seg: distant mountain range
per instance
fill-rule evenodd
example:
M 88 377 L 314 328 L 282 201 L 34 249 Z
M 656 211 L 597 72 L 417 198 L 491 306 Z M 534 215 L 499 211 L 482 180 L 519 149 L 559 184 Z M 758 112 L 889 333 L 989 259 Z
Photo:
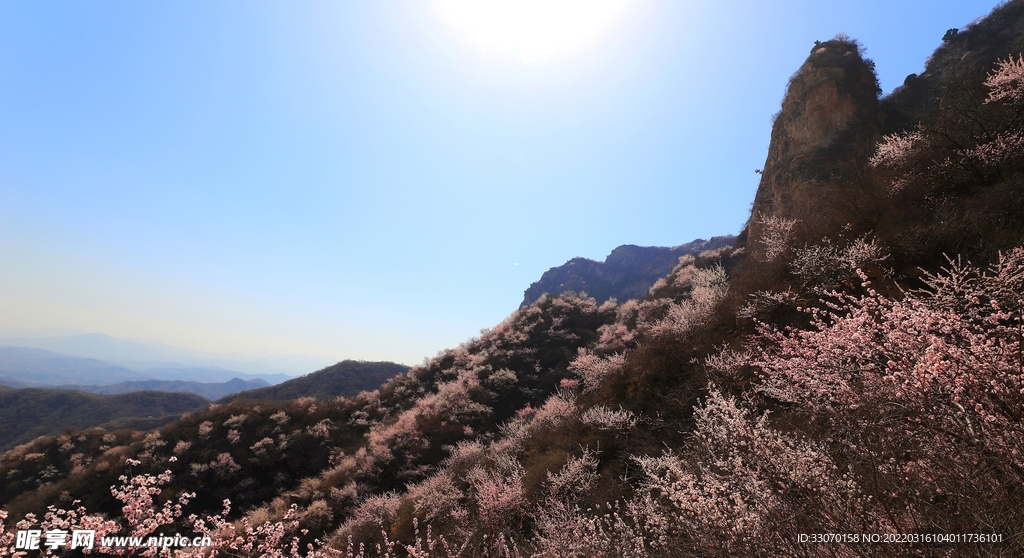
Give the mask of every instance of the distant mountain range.
M 231 375 L 219 378 L 210 378 L 205 372 L 193 378 L 165 377 L 161 379 L 177 379 L 199 381 L 226 381 L 242 373 L 262 377 L 273 385 L 300 374 L 319 369 L 335 361 L 329 357 L 302 355 L 277 355 L 266 353 L 209 353 L 184 349 L 165 344 L 155 340 L 139 339 L 121 339 L 98 333 L 90 333 L 73 330 L 32 330 L 13 328 L 0 328 L 0 346 L 44 349 L 61 355 L 98 360 L 133 370 L 146 372 L 152 369 L 177 369 L 200 368 L 206 370 L 228 370 Z
M 18 347 L 0 347 L 0 452 L 43 435 L 55 435 L 69 428 L 84 429 L 98 426 L 113 430 L 127 428 L 142 430 L 157 428 L 178 418 L 183 412 L 204 409 L 214 400 L 239 398 L 265 400 L 285 400 L 303 397 L 331 398 L 355 395 L 361 391 L 375 389 L 391 378 L 408 370 L 406 366 L 389 362 L 344 361 L 310 374 L 271 386 L 263 377 L 280 378 L 275 374 L 257 376 L 216 368 L 154 368 L 141 372 L 93 359 L 70 357 L 41 349 Z M 225 381 L 201 382 L 179 378 L 221 379 L 225 376 L 235 376 Z M 158 374 L 164 377 L 176 375 L 179 379 L 153 378 Z
M 159 427 L 178 418 L 181 413 L 206 408 L 212 400 L 241 398 L 263 400 L 287 400 L 302 397 L 332 398 L 355 395 L 361 391 L 375 389 L 391 378 L 408 370 L 407 366 L 389 362 L 344 361 L 310 374 L 272 385 L 260 377 L 222 369 L 184 368 L 151 369 L 143 373 L 92 359 L 69 357 L 41 349 L 0 346 L 0 452 L 43 435 L 53 435 L 69 428 L 84 429 L 99 426 L 112 430 L 126 428 L 145 430 Z M 232 378 L 221 382 L 154 379 L 148 375 L 155 373 L 215 379 L 231 374 L 251 379 Z
M 209 383 L 175 380 L 156 380 L 130 381 L 107 385 L 68 385 L 58 386 L 62 389 L 78 390 L 98 394 L 119 394 L 140 391 L 155 391 L 197 394 L 211 400 L 215 400 L 234 393 L 267 387 L 271 384 L 259 378 L 247 381 L 235 378 L 226 382 Z
M 0 383 L 14 387 L 33 387 L 56 386 L 64 384 L 109 384 L 128 381 L 146 380 L 151 378 L 136 371 L 97 360 L 72 357 L 40 349 L 20 347 L 0 347 Z
M 560 266 L 549 269 L 525 291 L 521 308 L 530 305 L 546 293 L 557 295 L 567 292 L 585 293 L 595 298 L 600 303 L 614 297 L 621 302 L 646 296 L 656 281 L 669 273 L 682 256 L 732 245 L 736 237 L 730 235 L 713 237 L 709 240 L 700 239 L 675 247 L 644 247 L 632 245 L 623 245 L 614 249 L 604 261 L 600 262 L 586 258 L 575 258 Z
M 266 386 L 293 378 L 284 374 L 266 374 L 256 375 L 213 367 L 189 367 L 168 365 L 140 371 L 114 365 L 95 359 L 73 357 L 42 349 L 21 347 L 0 347 L 0 384 L 12 387 L 59 387 L 99 393 L 120 393 L 145 389 L 153 389 L 163 391 L 187 391 L 213 399 L 238 391 Z

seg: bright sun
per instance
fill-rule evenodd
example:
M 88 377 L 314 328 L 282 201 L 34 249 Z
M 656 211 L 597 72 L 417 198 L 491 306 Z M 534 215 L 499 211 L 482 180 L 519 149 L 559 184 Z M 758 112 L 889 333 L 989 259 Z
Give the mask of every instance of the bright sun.
M 471 40 L 486 49 L 514 55 L 527 62 L 546 58 L 580 48 L 595 40 L 620 14 L 627 0 L 437 0 L 443 16 L 448 22 L 468 35 Z

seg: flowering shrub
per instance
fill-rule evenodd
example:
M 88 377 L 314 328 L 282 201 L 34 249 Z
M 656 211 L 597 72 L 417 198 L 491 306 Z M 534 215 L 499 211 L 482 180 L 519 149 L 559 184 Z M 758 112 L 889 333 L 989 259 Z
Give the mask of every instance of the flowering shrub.
M 873 167 L 895 167 L 903 164 L 914 149 L 920 146 L 925 140 L 924 134 L 920 131 L 912 131 L 888 135 L 882 138 L 877 147 L 875 154 L 868 160 Z
M 489 471 L 478 467 L 470 471 L 468 479 L 472 487 L 478 518 L 490 529 L 499 531 L 521 520 L 525 513 L 527 501 L 523 491 L 521 466 L 516 466 L 504 471 Z
M 869 165 L 890 173 L 889 190 L 894 194 L 913 184 L 925 188 L 937 185 L 951 186 L 970 181 L 983 183 L 1019 164 L 1024 156 L 1024 135 L 1020 134 L 1021 115 L 1019 103 L 1024 100 L 1024 83 L 1021 76 L 1024 56 L 1018 55 L 1016 61 L 1012 54 L 1005 60 L 999 60 L 982 85 L 988 89 L 988 96 L 979 103 L 971 93 L 963 99 L 945 102 L 949 107 L 941 111 L 937 122 L 918 124 L 914 130 L 883 136 Z
M 977 507 L 977 499 L 987 499 L 995 509 L 1002 488 L 1024 484 L 1024 424 L 1024 375 L 1021 371 L 1020 317 L 1002 310 L 995 296 L 988 298 L 988 306 L 979 306 L 981 278 L 994 276 L 975 272 L 974 288 L 950 277 L 932 282 L 943 287 L 933 298 L 912 296 L 897 303 L 870 289 L 863 297 L 840 296 L 825 310 L 809 310 L 813 322 L 810 330 L 785 332 L 763 325 L 750 362 L 760 370 L 761 382 L 755 390 L 768 399 L 788 403 L 828 433 L 843 459 L 884 489 L 873 494 L 893 526 L 930 525 L 934 528 L 954 528 L 953 517 L 936 511 L 934 499 L 953 500 L 985 517 L 991 512 Z M 1019 271 L 1004 262 L 1003 277 L 1019 277 Z M 969 300 L 950 305 L 957 293 L 972 293 Z M 1014 506 L 1012 497 L 1001 506 Z M 1011 521 L 1006 516 L 992 521 Z
M 800 532 L 829 532 L 835 529 L 850 529 L 861 521 L 856 484 L 840 471 L 823 450 L 812 443 L 788 436 L 770 427 L 765 416 L 756 418 L 734 400 L 712 391 L 705 406 L 698 410 L 693 452 L 687 459 L 668 453 L 659 457 L 640 457 L 635 460 L 644 473 L 643 491 L 633 509 L 643 511 L 654 546 L 689 547 L 698 549 L 705 555 L 793 554 L 797 549 L 796 534 Z
M 240 427 L 245 421 L 248 417 L 248 415 L 243 413 L 238 415 L 233 415 L 227 420 L 223 424 L 225 427 L 234 428 Z
M 235 524 L 224 519 L 230 513 L 231 501 L 224 500 L 222 514 L 200 518 L 194 515 L 188 517 L 192 527 L 197 534 L 208 537 L 214 544 L 210 547 L 198 547 L 180 554 L 186 556 L 212 556 L 223 555 L 250 558 L 299 558 L 303 556 L 307 558 L 320 558 L 341 556 L 341 552 L 328 548 L 323 548 L 319 541 L 306 545 L 306 553 L 300 552 L 298 511 L 295 506 L 290 507 L 280 521 L 263 523 L 254 526 L 248 518 L 244 517 Z
M 598 479 L 597 469 L 599 464 L 594 452 L 586 449 L 580 457 L 570 457 L 564 466 L 556 473 L 548 472 L 545 484 L 550 496 L 564 502 L 569 502 L 586 493 Z
M 326 439 L 330 437 L 332 424 L 330 419 L 324 419 L 307 428 L 307 433 L 316 438 L 322 439 Z
M 991 90 L 985 103 L 990 103 L 1002 100 L 1024 100 L 1024 55 L 1019 55 L 1015 61 L 1012 54 L 1007 59 L 998 61 L 995 70 L 989 74 L 984 84 Z
M 652 555 L 644 524 L 645 510 L 633 509 L 623 510 L 618 503 L 608 504 L 602 508 L 581 510 L 579 506 L 566 504 L 558 500 L 550 500 L 538 511 L 536 543 L 539 549 L 533 558 L 646 558 Z
M 1024 290 L 1024 247 L 1019 247 L 1004 253 L 1000 253 L 997 262 L 984 271 L 958 259 L 947 258 L 948 265 L 936 273 L 924 272 L 922 280 L 928 288 L 914 291 L 920 301 L 937 310 L 953 312 L 975 321 L 984 321 L 985 317 L 991 315 L 993 302 L 1001 307 L 1011 308 L 1020 304 Z
M 190 469 L 193 476 L 198 476 L 208 471 L 215 473 L 218 477 L 225 478 L 230 476 L 242 469 L 233 458 L 230 453 L 224 452 L 218 455 L 215 459 L 208 463 L 194 463 L 190 464 Z
M 784 308 L 793 306 L 797 299 L 797 293 L 788 287 L 785 291 L 779 292 L 764 290 L 758 291 L 749 295 L 750 300 L 737 310 L 737 317 L 744 319 L 752 319 L 757 317 L 761 314 L 770 312 L 779 308 Z
M 656 297 L 671 297 L 675 291 L 682 291 L 690 288 L 692 283 L 693 275 L 696 269 L 695 265 L 696 259 L 693 255 L 688 254 L 680 257 L 679 262 L 667 276 L 659 279 L 655 283 L 649 290 L 649 294 Z
M 570 363 L 569 369 L 579 376 L 583 384 L 583 392 L 598 390 L 608 376 L 621 372 L 625 364 L 625 353 L 614 354 L 608 357 L 600 357 L 584 348 L 580 348 L 576 359 Z
M 267 455 L 267 450 L 274 447 L 274 440 L 268 437 L 264 437 L 264 438 L 254 444 L 250 446 L 250 450 L 256 455 L 264 457 Z
M 728 282 L 726 272 L 721 265 L 717 264 L 709 268 L 694 270 L 691 282 L 691 289 L 687 297 L 676 303 L 668 304 L 663 318 L 651 320 L 641 326 L 641 330 L 655 336 L 665 336 L 676 337 L 688 334 L 706 324 L 713 314 L 715 307 L 725 296 L 728 290 Z
M 581 416 L 581 421 L 585 424 L 593 426 L 601 429 L 614 430 L 626 432 L 635 427 L 639 420 L 634 413 L 624 409 L 613 410 L 603 405 L 596 405 L 583 412 Z
M 855 271 L 871 269 L 885 271 L 881 268 L 889 256 L 874 240 L 869 241 L 862 237 L 844 246 L 836 246 L 830 239 L 825 239 L 819 244 L 794 249 L 794 256 L 790 265 L 792 272 L 805 287 L 810 287 L 816 290 L 832 290 L 843 287 L 856 288 L 861 282 Z
M 402 503 L 401 499 L 394 491 L 367 497 L 352 510 L 347 518 L 338 529 L 337 533 L 331 540 L 332 546 L 341 546 L 346 542 L 340 538 L 343 533 L 346 539 L 353 536 L 364 537 L 371 536 L 374 530 L 379 531 L 382 526 L 389 526 L 396 520 Z M 350 540 L 347 548 L 352 549 Z
M 441 520 L 448 520 L 463 521 L 468 518 L 468 513 L 463 504 L 464 493 L 455 483 L 451 472 L 443 471 L 417 484 L 408 487 L 408 496 L 414 502 L 414 515 L 428 524 Z
M 762 259 L 767 262 L 772 262 L 782 257 L 790 250 L 794 231 L 797 220 L 774 216 L 768 216 L 760 215 L 758 223 L 761 227 L 761 232 L 757 240 L 760 246 Z
M 161 527 L 172 524 L 182 516 L 182 509 L 195 497 L 194 493 L 181 493 L 176 500 L 168 499 L 159 507 L 155 501 L 171 478 L 170 470 L 157 475 L 144 474 L 132 475 L 123 475 L 119 477 L 120 484 L 111 488 L 112 496 L 123 504 L 121 508 L 123 523 L 88 514 L 83 506 L 78 506 L 69 510 L 50 506 L 41 522 L 31 513 L 16 525 L 18 529 L 60 530 L 67 532 L 74 530 L 95 530 L 94 551 L 102 554 L 147 556 L 170 555 L 169 550 L 156 547 L 130 548 L 105 546 L 104 537 L 127 530 L 127 534 L 134 537 L 147 537 Z M 20 556 L 26 554 L 12 549 L 13 534 L 4 530 L 3 520 L 8 514 L 0 509 L 0 555 Z M 131 467 L 139 466 L 141 461 L 128 459 L 127 464 Z M 46 548 L 44 552 L 49 556 L 54 549 Z
M 204 421 L 199 425 L 198 432 L 200 438 L 207 438 L 213 430 L 213 425 L 211 421 Z
M 566 419 L 575 415 L 578 409 L 573 399 L 563 394 L 557 394 L 550 397 L 544 404 L 532 417 L 532 423 L 538 425 L 556 426 L 561 423 Z

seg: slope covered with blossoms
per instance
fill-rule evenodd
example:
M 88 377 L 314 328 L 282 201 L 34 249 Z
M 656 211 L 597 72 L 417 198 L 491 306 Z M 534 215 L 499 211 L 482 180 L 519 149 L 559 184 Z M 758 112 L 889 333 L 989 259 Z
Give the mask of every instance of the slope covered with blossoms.
M 180 555 L 449 557 L 903 556 L 1024 556 L 1024 211 L 1024 146 L 1015 140 L 1024 106 L 1020 51 L 1007 51 L 971 71 L 933 71 L 928 87 L 948 86 L 942 103 L 908 112 L 905 95 L 878 101 L 886 115 L 871 154 L 852 153 L 838 167 L 848 170 L 842 222 L 802 218 L 794 209 L 752 215 L 758 234 L 741 236 L 738 245 L 686 256 L 641 299 L 600 303 L 580 296 L 542 297 L 495 327 L 372 390 L 347 398 L 266 401 L 236 400 L 196 413 L 153 433 L 92 430 L 39 439 L 0 456 L 1 552 L 15 550 L 14 528 L 89 528 L 106 533 L 179 532 L 211 538 L 212 548 L 176 550 Z M 861 75 L 869 67 L 856 43 L 843 37 L 816 45 L 812 57 L 827 55 Z M 1024 24 L 1024 1 L 999 7 L 979 28 L 1014 31 Z M 901 542 L 808 542 L 800 536 L 825 533 L 871 534 Z M 152 549 L 107 547 L 98 552 L 155 554 Z M 949 49 L 981 39 L 969 28 Z

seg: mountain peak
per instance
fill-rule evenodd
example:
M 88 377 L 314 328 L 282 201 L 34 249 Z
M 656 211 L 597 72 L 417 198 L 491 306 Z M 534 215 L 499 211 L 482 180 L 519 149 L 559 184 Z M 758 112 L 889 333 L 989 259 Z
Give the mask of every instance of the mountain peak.
M 840 187 L 864 165 L 878 139 L 882 116 L 878 96 L 880 92 L 872 61 L 864 58 L 859 44 L 843 35 L 829 41 L 816 42 L 808 58 L 791 79 L 780 111 L 774 121 L 768 154 L 748 224 L 748 236 L 753 254 L 757 254 L 764 229 L 762 221 L 772 217 L 799 221 L 804 230 L 814 230 L 824 224 L 841 221 L 845 198 L 852 192 Z
M 573 258 L 566 263 L 548 270 L 525 291 L 521 308 L 530 305 L 546 293 L 556 295 L 568 292 L 587 293 L 601 303 L 613 297 L 621 301 L 644 297 L 655 282 L 670 272 L 682 256 L 719 248 L 732 244 L 735 238 L 731 235 L 713 237 L 709 240 L 699 239 L 674 247 L 646 247 L 634 245 L 621 245 L 616 248 L 601 262 L 581 257 Z

